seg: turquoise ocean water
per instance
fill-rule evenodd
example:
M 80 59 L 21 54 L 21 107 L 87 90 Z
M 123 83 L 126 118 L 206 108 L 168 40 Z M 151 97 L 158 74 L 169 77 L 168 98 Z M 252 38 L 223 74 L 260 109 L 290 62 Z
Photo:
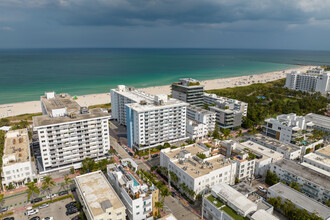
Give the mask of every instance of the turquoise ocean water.
M 27 49 L 25 50 L 0 50 L 0 104 L 36 100 L 46 91 L 53 90 L 57 92 L 66 92 L 72 95 L 79 95 L 97 93 L 105 93 L 120 84 L 138 87 L 145 87 L 170 84 L 182 77 L 189 77 L 202 80 L 256 74 L 286 69 L 299 65 L 309 64 L 318 65 L 330 65 L 330 52 L 320 51 L 253 50 L 221 49 Z

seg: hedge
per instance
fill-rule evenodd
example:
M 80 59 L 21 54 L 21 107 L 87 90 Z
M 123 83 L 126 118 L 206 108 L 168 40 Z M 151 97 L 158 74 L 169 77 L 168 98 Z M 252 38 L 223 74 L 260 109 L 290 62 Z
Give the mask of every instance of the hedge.
M 69 198 L 73 199 L 73 195 L 71 194 L 67 195 L 64 196 L 60 197 L 59 197 L 50 201 L 51 200 L 43 202 L 36 204 L 32 205 L 33 209 L 34 208 L 41 206 L 43 204 L 48 203 L 52 203 L 58 201 L 63 200 L 67 198 Z
M 10 212 L 0 215 L 0 218 L 6 217 L 10 215 L 11 215 L 15 214 L 13 212 Z

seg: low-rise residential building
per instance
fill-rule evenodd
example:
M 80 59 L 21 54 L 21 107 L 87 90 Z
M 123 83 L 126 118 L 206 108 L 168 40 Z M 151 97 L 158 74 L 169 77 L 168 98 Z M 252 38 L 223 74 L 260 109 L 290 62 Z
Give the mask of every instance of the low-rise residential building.
M 153 217 L 158 215 L 158 208 L 154 205 L 159 199 L 159 190 L 154 186 L 152 184 L 150 185 L 138 177 L 134 171 L 127 166 L 117 165 L 113 166 L 108 166 L 107 173 L 110 182 L 126 207 L 126 211 L 128 219 L 132 220 L 136 220 L 153 219 Z
M 270 213 L 263 209 L 260 209 L 258 210 L 252 215 L 250 219 L 253 220 L 279 220 L 279 219 Z
M 284 159 L 278 161 L 270 165 L 270 171 L 276 174 L 279 179 L 289 184 L 292 182 L 297 182 L 301 187 L 301 191 L 305 194 L 314 199 L 320 201 L 326 201 L 330 199 L 330 190 L 329 188 L 330 176 L 323 174 L 312 169 L 309 169 L 302 165 L 290 160 Z
M 302 165 L 306 166 L 311 169 L 313 169 L 316 171 L 321 172 L 329 176 L 330 178 L 330 158 L 314 153 L 308 153 L 310 154 L 306 154 L 303 158 L 303 162 Z
M 193 106 L 188 106 L 187 109 L 187 118 L 193 120 L 194 120 L 205 125 L 207 129 L 207 130 L 212 131 L 215 129 L 216 115 L 216 113 L 212 112 L 202 108 Z
M 286 79 L 285 87 L 294 90 L 300 91 L 315 92 L 319 92 L 323 94 L 327 94 L 330 90 L 330 72 L 323 71 L 325 70 L 321 68 L 317 68 L 315 69 L 307 71 L 309 72 L 302 73 L 299 71 L 291 71 L 293 72 L 287 74 Z
M 47 92 L 41 98 L 41 104 L 43 115 L 33 117 L 33 128 L 38 134 L 40 148 L 41 154 L 41 158 L 37 158 L 37 162 L 40 174 L 41 174 L 73 168 L 80 168 L 84 159 L 88 157 L 97 160 L 103 159 L 107 157 L 110 148 L 109 133 L 109 123 L 110 116 L 108 112 L 100 108 L 90 109 L 86 107 L 81 107 L 69 94 L 55 94 L 55 92 Z
M 325 116 L 313 113 L 310 113 L 305 116 L 307 122 L 312 122 L 311 124 L 312 128 L 324 131 L 330 134 L 330 118 L 329 116 Z M 327 106 L 329 106 L 328 109 L 330 109 L 330 104 Z
M 210 152 L 209 148 L 203 146 L 198 144 L 194 144 L 174 149 L 169 148 L 161 150 L 160 157 L 160 166 L 164 167 L 175 173 L 178 178 L 178 185 L 184 183 L 188 188 L 196 193 L 196 195 L 203 192 L 207 187 L 211 187 L 219 183 L 224 182 L 230 184 L 234 184 L 235 180 L 236 168 L 237 164 L 229 159 L 219 154 L 218 155 L 210 156 Z
M 217 106 L 210 106 L 209 108 L 211 112 L 217 113 L 216 114 L 216 121 L 221 128 L 228 129 L 237 127 L 241 126 L 242 122 L 242 112 L 241 112 L 234 110 L 223 108 L 221 108 Z
M 297 116 L 296 114 L 292 113 L 290 114 L 285 114 L 279 115 L 275 118 L 271 118 L 265 119 L 265 123 L 267 123 L 263 126 L 263 130 L 267 136 L 274 138 L 282 142 L 289 143 L 293 143 L 295 139 L 300 137 L 303 136 L 302 133 L 303 130 L 308 130 L 310 131 L 312 127 L 312 123 L 307 123 L 305 117 L 301 116 Z
M 103 220 L 107 219 L 118 220 L 126 220 L 126 210 L 125 206 L 122 202 L 119 197 L 102 172 L 103 171 L 98 171 L 89 173 L 75 177 L 75 183 L 77 187 L 77 193 L 79 200 L 82 204 L 83 210 L 88 220 Z
M 282 154 L 283 154 L 284 158 L 291 159 L 289 160 L 294 160 L 300 158 L 302 154 L 302 149 L 297 146 L 279 141 L 276 139 L 260 134 L 257 134 L 250 137 L 251 142 L 252 141 L 268 148 L 272 150 L 276 151 Z
M 278 183 L 268 188 L 267 197 L 268 198 L 275 198 L 279 197 L 283 200 L 281 201 L 283 202 L 287 199 L 291 201 L 296 207 L 297 208 L 301 209 L 305 209 L 310 214 L 314 213 L 318 216 L 326 220 L 330 219 L 330 208 L 312 199 L 292 188 L 282 183 Z
M 187 139 L 186 132 L 186 109 L 189 104 L 176 99 L 170 98 L 166 95 L 154 95 L 152 101 L 148 100 L 138 103 L 126 104 L 127 139 L 128 147 L 140 150 L 151 148 L 167 142 L 170 143 Z
M 241 112 L 242 114 L 242 116 L 247 116 L 248 105 L 249 104 L 238 100 L 232 99 L 225 97 L 220 97 L 215 94 L 204 93 L 204 103 L 207 104 L 212 105 L 216 105 L 220 107 L 221 108 L 226 109 L 226 108 L 237 112 Z
M 187 136 L 190 139 L 201 140 L 207 138 L 208 135 L 210 131 L 209 131 L 207 126 L 202 123 L 199 122 L 194 120 L 188 119 L 187 120 L 186 128 Z
M 203 105 L 203 100 L 204 86 L 200 85 L 200 82 L 194 79 L 188 78 L 182 78 L 184 79 L 179 79 L 179 82 L 171 84 L 171 94 L 173 98 L 186 102 L 192 105 L 202 107 Z
M 36 177 L 35 172 L 32 165 L 30 149 L 29 142 L 29 138 L 27 129 L 16 130 L 8 131 L 5 135 L 5 139 L 3 155 L 2 162 L 2 170 L 1 174 L 2 180 L 2 186 L 7 187 L 11 184 L 16 187 L 21 186 L 25 186 L 25 183 L 31 182 Z
M 316 154 L 329 158 L 330 158 L 330 145 L 328 145 L 315 151 L 315 155 Z
M 220 183 L 212 187 L 211 193 L 207 194 L 203 197 L 203 214 L 206 219 L 228 220 L 232 220 L 245 217 L 249 214 L 257 211 L 257 204 L 251 201 L 243 195 L 228 185 L 224 183 Z
M 241 145 L 243 149 L 245 148 L 251 151 L 252 153 L 256 155 L 255 164 L 255 175 L 259 175 L 261 176 L 265 175 L 270 166 L 270 164 L 282 159 L 283 158 L 283 154 L 271 149 L 270 149 L 255 142 L 249 140 L 247 141 L 239 144 Z
M 238 164 L 237 165 L 236 177 L 240 180 L 247 178 L 251 178 L 254 176 L 255 166 L 255 159 L 250 158 L 250 154 L 252 154 L 245 151 L 242 151 L 239 153 L 240 154 L 233 157 L 233 161 Z

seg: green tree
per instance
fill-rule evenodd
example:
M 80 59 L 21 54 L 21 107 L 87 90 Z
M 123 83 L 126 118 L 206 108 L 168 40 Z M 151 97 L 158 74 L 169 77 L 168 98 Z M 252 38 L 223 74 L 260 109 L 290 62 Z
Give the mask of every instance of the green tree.
M 267 170 L 267 172 L 265 182 L 269 185 L 271 186 L 279 182 L 279 179 L 275 173 L 273 173 L 269 170 Z
M 160 194 L 162 198 L 161 202 L 163 203 L 165 198 L 166 197 L 170 195 L 170 192 L 167 186 L 163 185 L 160 189 Z
M 29 194 L 27 194 L 27 198 L 29 201 L 32 196 L 32 198 L 40 194 L 40 190 L 37 186 L 35 182 L 32 182 L 24 184 L 29 188 L 25 191 Z
M 42 188 L 46 193 L 47 191 L 48 195 L 51 195 L 52 188 L 56 185 L 55 183 L 50 176 L 45 176 L 43 179 L 42 184 Z M 52 196 L 51 199 L 52 201 Z
M 95 168 L 96 170 L 96 165 L 95 161 L 91 158 L 85 158 L 82 162 L 82 169 L 81 167 L 82 173 L 92 172 Z
M 219 134 L 220 131 L 217 123 L 215 123 L 215 128 L 213 132 L 212 133 L 212 137 L 215 139 L 220 139 L 220 132 Z
M 163 210 L 163 203 L 158 201 L 156 202 L 155 203 L 155 207 L 161 210 Z
M 66 190 L 68 190 L 69 186 L 73 183 L 73 180 L 68 176 L 70 175 L 65 175 L 64 178 L 64 182 L 61 183 L 61 186 Z
M 225 140 L 226 139 L 229 137 L 231 130 L 229 129 L 223 129 L 222 132 Z
M 301 190 L 302 186 L 297 183 L 296 181 L 292 181 L 289 185 L 290 187 L 300 192 L 301 192 Z
M 201 159 L 205 159 L 206 157 L 207 156 L 203 153 L 196 153 L 196 156 L 200 158 Z

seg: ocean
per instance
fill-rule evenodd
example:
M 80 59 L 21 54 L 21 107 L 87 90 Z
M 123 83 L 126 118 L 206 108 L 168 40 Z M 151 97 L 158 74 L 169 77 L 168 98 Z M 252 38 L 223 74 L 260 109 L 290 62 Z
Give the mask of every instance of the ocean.
M 195 78 L 201 80 L 256 74 L 287 69 L 299 65 L 330 65 L 330 52 L 322 51 L 265 50 L 212 49 L 20 49 L 12 49 L 8 50 L 0 50 L 0 104 L 37 100 L 46 91 L 66 92 L 72 95 L 80 95 L 98 93 L 105 93 L 119 84 L 123 84 L 139 88 L 169 84 L 183 77 Z

